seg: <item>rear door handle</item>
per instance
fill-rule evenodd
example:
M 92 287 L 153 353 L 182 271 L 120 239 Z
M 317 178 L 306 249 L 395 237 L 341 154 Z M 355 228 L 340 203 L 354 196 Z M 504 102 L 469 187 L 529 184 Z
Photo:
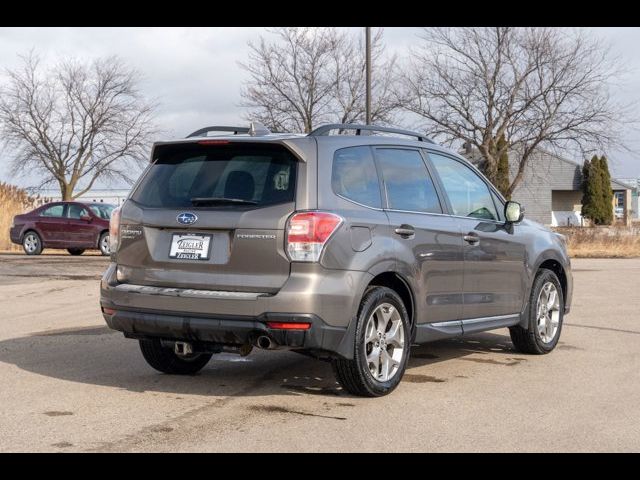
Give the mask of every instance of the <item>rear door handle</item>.
M 479 243 L 480 239 L 476 233 L 470 232 L 469 234 L 465 235 L 464 234 L 463 240 L 472 245 L 476 245 Z
M 415 230 L 413 226 L 405 224 L 404 224 L 394 230 L 395 233 L 403 237 L 409 237 L 415 235 Z

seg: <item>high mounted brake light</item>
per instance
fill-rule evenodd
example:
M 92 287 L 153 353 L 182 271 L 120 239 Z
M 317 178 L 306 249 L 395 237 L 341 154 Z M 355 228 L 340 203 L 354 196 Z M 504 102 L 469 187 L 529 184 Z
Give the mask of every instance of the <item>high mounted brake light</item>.
M 205 140 L 197 142 L 200 145 L 225 145 L 231 143 L 227 140 Z
M 294 213 L 288 221 L 286 243 L 288 255 L 292 261 L 309 262 L 318 262 L 325 244 L 342 223 L 344 218 L 332 213 L 316 211 Z

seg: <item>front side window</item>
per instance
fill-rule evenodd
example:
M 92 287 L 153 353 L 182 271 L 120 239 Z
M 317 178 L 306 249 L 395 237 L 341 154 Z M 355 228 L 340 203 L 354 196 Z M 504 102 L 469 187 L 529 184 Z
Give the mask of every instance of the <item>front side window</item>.
M 503 202 L 495 192 L 491 191 L 491 194 L 495 204 L 497 212 L 498 220 L 503 222 L 505 221 L 504 212 L 504 204 Z
M 69 204 L 67 212 L 67 217 L 71 219 L 79 219 L 84 216 L 88 216 L 89 215 L 85 208 L 84 209 L 81 205 L 73 204 Z
M 441 180 L 452 207 L 454 215 L 468 217 L 492 220 L 497 221 L 499 218 L 489 188 L 479 175 L 469 167 L 460 162 L 445 156 L 430 152 L 429 157 L 435 168 Z
M 433 213 L 442 213 L 442 209 L 433 183 L 420 152 L 416 150 L 387 148 L 380 148 L 375 151 L 381 169 L 388 202 L 388 209 Z
M 115 206 L 108 204 L 90 204 L 89 207 L 97 217 L 107 220 L 109 220 L 112 212 L 115 208 Z
M 381 208 L 381 200 L 379 182 L 370 147 L 360 146 L 340 149 L 335 152 L 333 161 L 332 176 L 332 187 L 335 193 L 356 202 L 370 207 Z
M 40 216 L 49 217 L 63 217 L 64 211 L 64 205 L 55 205 L 44 209 L 40 214 Z

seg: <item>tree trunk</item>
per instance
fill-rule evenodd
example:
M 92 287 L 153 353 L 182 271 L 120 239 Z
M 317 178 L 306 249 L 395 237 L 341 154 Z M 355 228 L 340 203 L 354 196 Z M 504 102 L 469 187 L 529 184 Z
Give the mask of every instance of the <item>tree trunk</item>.
M 63 201 L 69 201 L 73 200 L 73 187 L 66 182 L 62 181 L 60 183 L 61 196 Z

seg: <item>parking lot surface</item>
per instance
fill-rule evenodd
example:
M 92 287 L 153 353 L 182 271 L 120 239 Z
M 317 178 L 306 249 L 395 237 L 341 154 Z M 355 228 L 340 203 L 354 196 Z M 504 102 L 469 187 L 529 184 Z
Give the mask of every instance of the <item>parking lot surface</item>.
M 0 451 L 310 451 L 639 451 L 640 443 L 640 260 L 573 260 L 575 287 L 572 313 L 566 317 L 559 345 L 552 354 L 540 357 L 515 353 L 506 329 L 415 347 L 403 382 L 391 395 L 376 399 L 357 398 L 344 393 L 335 382 L 329 364 L 288 352 L 253 352 L 245 358 L 228 354 L 216 355 L 199 375 L 184 378 L 155 373 L 143 360 L 136 342 L 106 328 L 99 310 L 99 279 L 109 260 L 98 256 L 47 255 L 38 257 L 1 254 L 0 265 Z

